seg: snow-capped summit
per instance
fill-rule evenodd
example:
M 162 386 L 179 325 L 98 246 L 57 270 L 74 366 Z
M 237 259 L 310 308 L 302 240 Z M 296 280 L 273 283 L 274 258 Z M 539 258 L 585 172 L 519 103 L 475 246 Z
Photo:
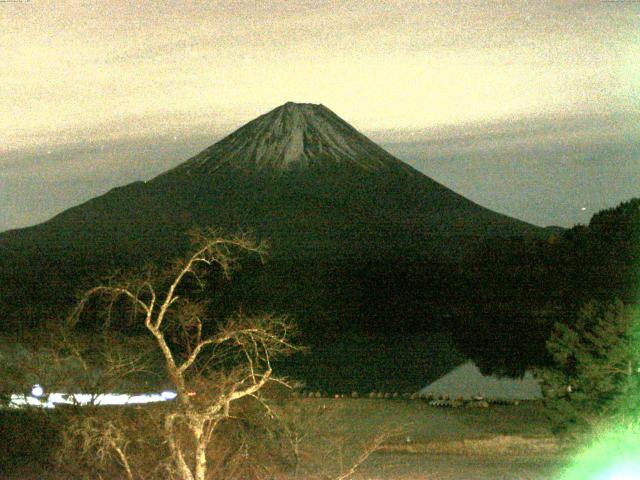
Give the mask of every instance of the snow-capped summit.
M 214 171 L 225 165 L 245 169 L 287 169 L 299 167 L 330 164 L 350 164 L 369 170 L 400 169 L 408 173 L 412 170 L 358 131 L 322 104 L 316 104 L 287 102 L 283 105 L 253 120 L 177 168 L 190 170 L 194 168 Z

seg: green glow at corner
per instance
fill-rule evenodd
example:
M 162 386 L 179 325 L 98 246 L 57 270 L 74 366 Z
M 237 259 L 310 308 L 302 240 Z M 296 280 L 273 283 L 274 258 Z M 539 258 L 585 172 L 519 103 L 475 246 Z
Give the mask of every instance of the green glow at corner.
M 567 470 L 556 479 L 558 480 L 640 480 L 640 422 L 636 421 L 630 422 L 625 425 L 620 426 L 600 436 L 582 452 L 576 456 Z
M 573 458 L 568 468 L 556 480 L 640 480 L 640 435 L 639 386 L 637 381 L 631 380 L 630 390 L 626 391 L 626 406 L 628 410 L 636 413 L 622 418 L 615 423 L 604 425 L 596 429 L 592 436 L 592 441 Z M 635 365 L 640 365 L 640 318 L 637 309 L 632 312 L 631 340 L 632 350 L 631 354 Z
M 637 480 L 640 476 L 640 461 L 634 461 L 630 462 L 617 465 L 596 476 L 596 480 Z

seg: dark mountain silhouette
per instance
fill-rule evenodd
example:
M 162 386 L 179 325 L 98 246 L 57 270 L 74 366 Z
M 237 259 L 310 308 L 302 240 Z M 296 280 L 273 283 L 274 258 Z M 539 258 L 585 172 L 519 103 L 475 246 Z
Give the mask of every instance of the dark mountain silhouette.
M 353 240 L 347 233 L 363 236 L 373 235 L 392 241 L 399 236 L 413 244 L 439 237 L 539 235 L 542 229 L 481 207 L 439 184 L 389 154 L 322 105 L 288 103 L 252 121 L 181 165 L 147 182 L 135 182 L 68 210 L 38 226 L 4 233 L 0 238 L 1 244 L 20 244 L 35 249 L 72 250 L 76 252 L 104 248 L 111 252 L 121 252 L 123 248 L 146 244 L 145 239 L 158 243 L 153 237 L 164 231 L 164 238 L 197 223 L 212 224 L 227 228 L 250 228 L 271 239 L 274 246 L 306 250 L 316 246 Z
M 184 233 L 195 226 L 215 226 L 227 232 L 250 230 L 270 242 L 272 259 L 266 267 L 248 264 L 233 286 L 226 301 L 240 300 L 246 308 L 260 308 L 291 312 L 301 320 L 304 338 L 326 349 L 316 366 L 318 371 L 330 364 L 333 376 L 345 384 L 357 377 L 360 384 L 369 382 L 357 365 L 367 356 L 395 358 L 379 374 L 380 381 L 393 375 L 401 378 L 399 385 L 409 386 L 430 376 L 426 360 L 416 361 L 436 331 L 441 333 L 448 309 L 465 290 L 456 268 L 457 257 L 480 238 L 547 237 L 545 230 L 479 206 L 429 178 L 392 156 L 322 105 L 287 103 L 252 121 L 179 166 L 147 182 L 135 182 L 70 209 L 37 226 L 0 234 L 2 312 L 7 329 L 39 322 L 72 302 L 73 292 L 115 268 L 133 268 L 147 262 L 162 262 L 182 254 L 188 244 Z M 404 337 L 405 367 L 394 365 L 398 343 Z M 445 360 L 429 362 L 441 371 Z M 367 377 L 376 377 L 371 368 Z

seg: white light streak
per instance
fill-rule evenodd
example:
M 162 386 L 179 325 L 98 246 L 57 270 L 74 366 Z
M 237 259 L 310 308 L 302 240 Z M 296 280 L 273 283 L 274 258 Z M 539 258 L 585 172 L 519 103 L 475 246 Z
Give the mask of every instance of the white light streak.
M 33 406 L 47 408 L 53 408 L 57 405 L 124 405 L 141 404 L 161 402 L 173 400 L 176 396 L 176 393 L 172 391 L 164 391 L 159 394 L 155 393 L 151 394 L 126 394 L 120 393 L 94 394 L 83 393 L 69 394 L 56 392 L 44 396 L 44 390 L 39 385 L 35 385 L 30 395 L 16 394 L 11 395 L 10 407 L 19 408 L 26 406 Z

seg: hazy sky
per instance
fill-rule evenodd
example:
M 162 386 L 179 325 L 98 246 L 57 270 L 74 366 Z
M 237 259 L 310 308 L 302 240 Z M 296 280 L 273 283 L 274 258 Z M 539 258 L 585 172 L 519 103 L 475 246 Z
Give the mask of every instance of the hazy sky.
M 153 175 L 179 162 L 254 117 L 288 101 L 322 103 L 382 144 L 394 144 L 395 153 L 446 185 L 492 208 L 539 224 L 584 222 L 597 206 L 608 206 L 628 197 L 638 183 L 640 168 L 637 127 L 640 99 L 640 1 L 563 2 L 559 1 L 452 2 L 378 1 L 365 2 L 279 1 L 50 1 L 0 2 L 0 231 L 41 221 L 58 211 L 124 183 Z M 568 195 L 530 202 L 531 196 L 544 196 L 564 172 Z M 621 181 L 601 186 L 611 169 L 625 174 Z M 509 163 L 535 156 L 536 166 Z M 535 142 L 544 127 L 548 146 Z M 562 168 L 552 159 L 565 158 Z M 594 184 L 588 176 L 595 175 L 600 183 Z

